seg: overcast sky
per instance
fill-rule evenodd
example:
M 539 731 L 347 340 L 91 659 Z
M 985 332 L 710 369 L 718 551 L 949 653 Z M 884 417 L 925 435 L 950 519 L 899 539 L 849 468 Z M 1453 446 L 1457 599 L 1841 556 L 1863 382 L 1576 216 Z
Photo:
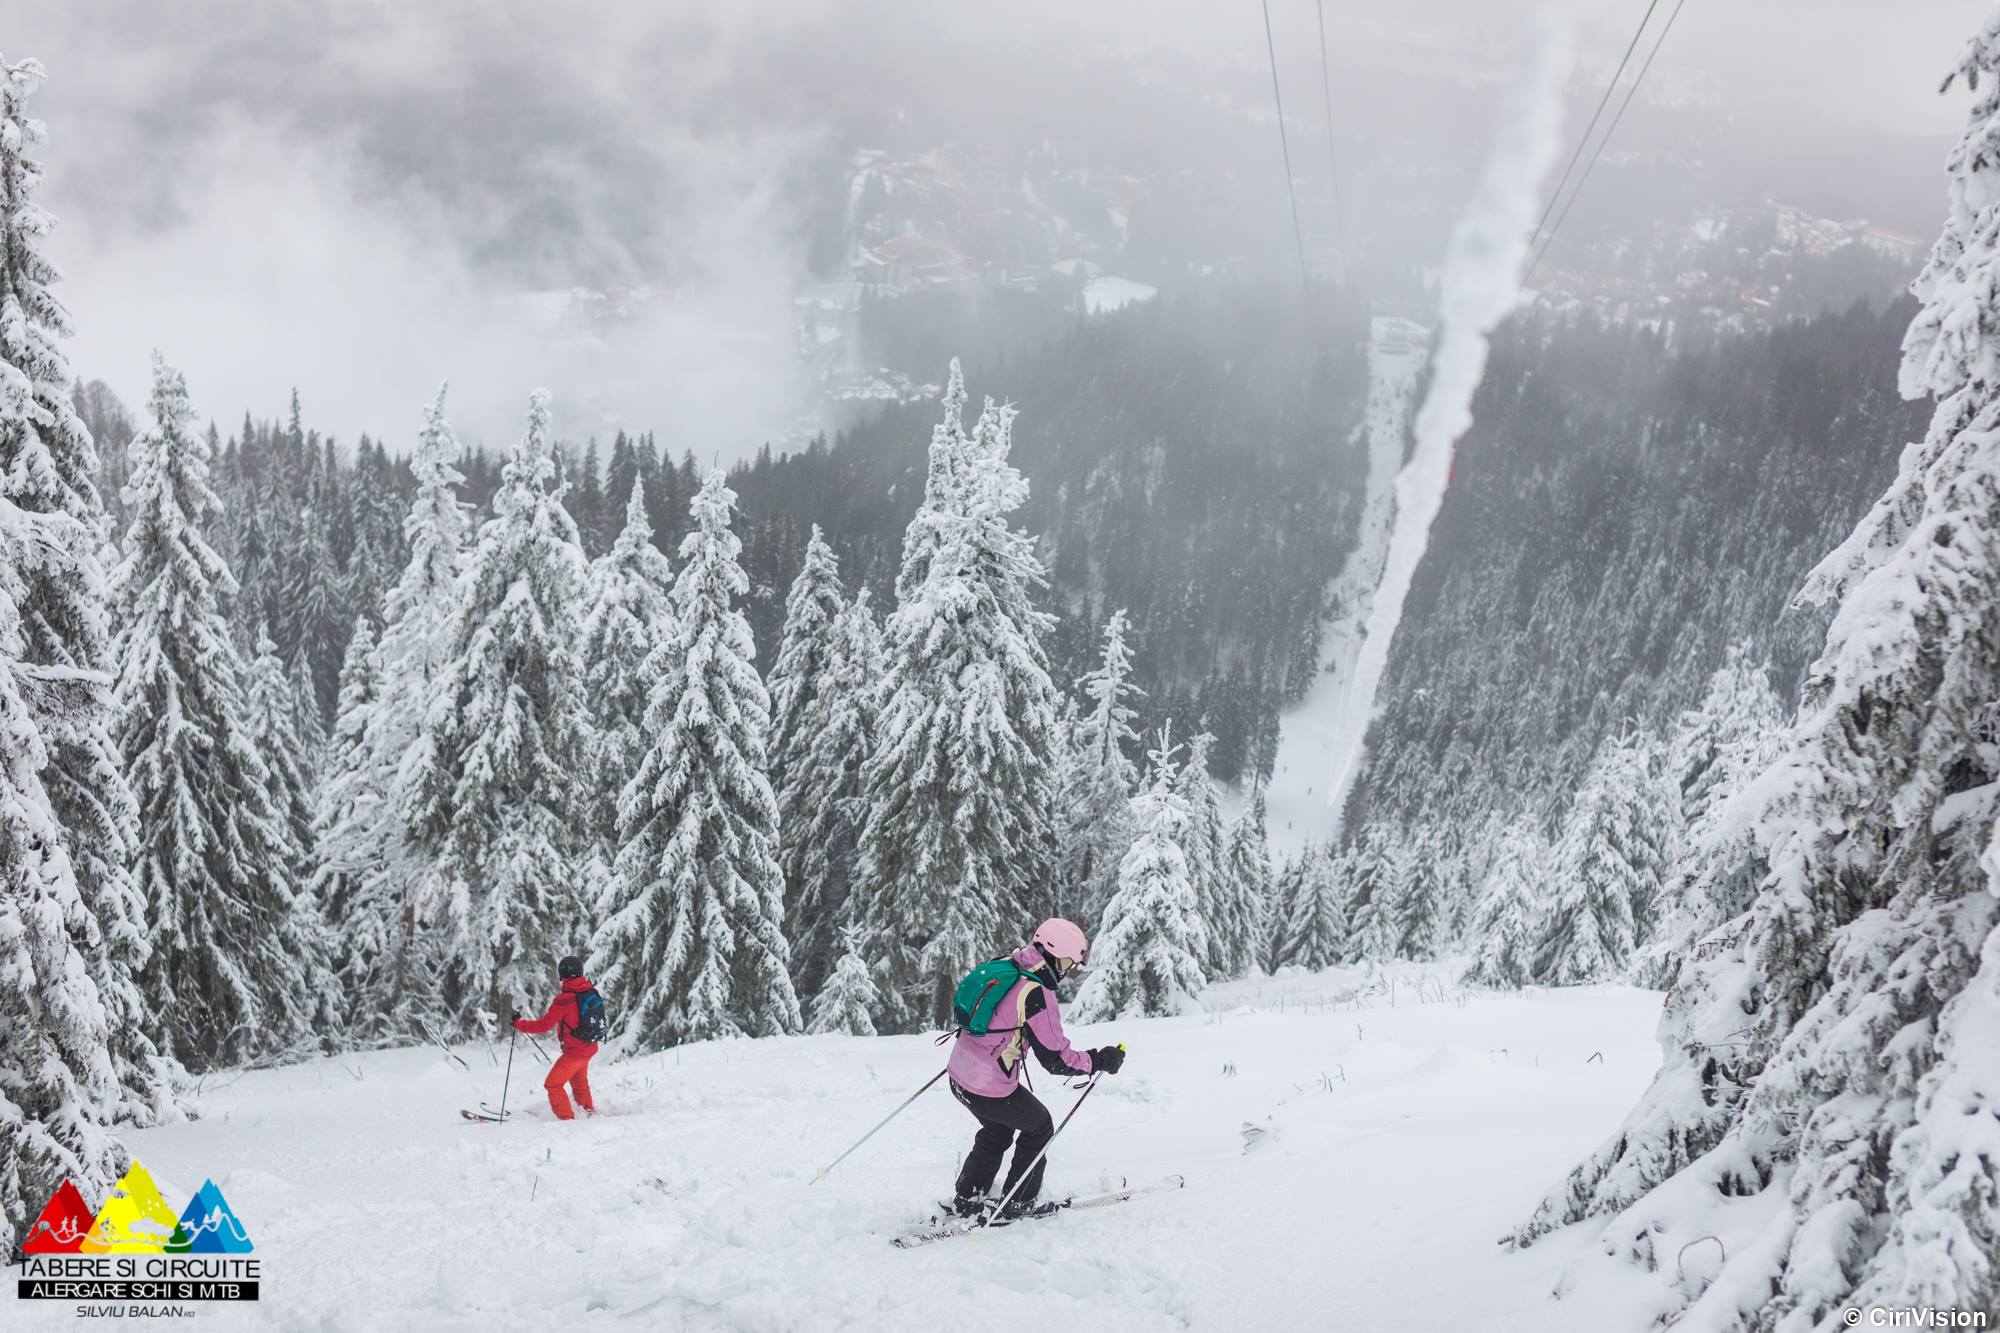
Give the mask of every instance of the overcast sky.
M 51 80 L 34 107 L 52 132 L 42 201 L 61 221 L 51 248 L 68 275 L 60 291 L 76 318 L 73 362 L 138 406 L 150 347 L 182 365 L 203 414 L 276 416 L 297 384 L 310 420 L 348 440 L 365 428 L 406 449 L 434 383 L 451 378 L 455 417 L 475 436 L 504 440 L 536 384 L 555 389 L 558 426 L 572 436 L 628 424 L 738 455 L 791 422 L 804 390 L 790 352 L 792 291 L 805 272 L 810 186 L 858 136 L 891 124 L 910 138 L 989 135 L 999 143 L 1089 131 L 1100 142 L 1145 135 L 1158 107 L 1132 90 L 1244 104 L 1268 91 L 1258 0 L 1037 0 L 988 6 L 871 0 L 622 5 L 516 0 L 25 0 L 16 0 L 0 33 L 0 57 L 41 59 Z M 1937 96 L 1939 78 L 1989 7 L 1983 0 L 1689 0 L 1648 83 L 1661 100 L 1712 107 L 1777 167 L 1790 154 L 1838 186 L 1850 143 L 1908 136 L 1909 182 L 1896 196 L 1919 221 L 1942 207 L 1941 153 L 1964 114 L 1964 95 Z M 1480 117 L 1537 7 L 1526 0 L 1398 0 L 1392 19 L 1351 0 L 1324 4 L 1343 133 L 1367 134 L 1385 87 L 1433 98 L 1434 80 L 1463 81 L 1467 98 L 1423 126 L 1441 159 L 1481 143 Z M 520 294 L 565 282 L 650 282 L 672 292 L 613 346 L 552 343 L 535 329 Z M 1281 65 L 1300 116 L 1316 114 L 1318 44 L 1314 0 L 1270 0 Z M 1588 105 L 1647 0 L 1588 3 L 1575 95 Z

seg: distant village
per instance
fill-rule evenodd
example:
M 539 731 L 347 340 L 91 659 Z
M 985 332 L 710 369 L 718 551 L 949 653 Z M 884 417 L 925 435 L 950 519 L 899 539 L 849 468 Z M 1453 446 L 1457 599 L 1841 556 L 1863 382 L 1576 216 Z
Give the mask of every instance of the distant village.
M 1755 329 L 1818 313 L 1824 305 L 1859 290 L 1899 291 L 1922 263 L 1926 246 L 1920 239 L 1860 220 L 1836 221 L 1784 204 L 1767 203 L 1656 228 L 1650 243 L 1607 254 L 1605 246 L 1586 251 L 1583 265 L 1544 264 L 1533 276 L 1528 298 L 1551 308 L 1589 311 L 1606 322 L 1690 321 L 1731 330 Z

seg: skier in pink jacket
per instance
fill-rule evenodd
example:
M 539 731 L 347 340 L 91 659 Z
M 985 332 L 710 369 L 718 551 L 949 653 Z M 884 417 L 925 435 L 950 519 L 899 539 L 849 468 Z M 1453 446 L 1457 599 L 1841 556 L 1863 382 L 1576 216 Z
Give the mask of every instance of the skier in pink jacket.
M 952 1093 L 981 1123 L 958 1177 L 951 1210 L 966 1217 L 983 1210 L 1010 1142 L 1014 1153 L 1004 1193 L 1014 1191 L 1005 1213 L 1010 1218 L 1041 1211 L 1037 1206 L 1046 1161 L 1036 1161 L 1053 1135 L 1053 1121 L 1047 1108 L 1021 1082 L 1022 1064 L 1030 1048 L 1047 1071 L 1060 1076 L 1118 1072 L 1126 1053 L 1114 1044 L 1085 1052 L 1071 1046 L 1063 1030 L 1056 993 L 1058 983 L 1085 965 L 1089 944 L 1083 930 L 1067 920 L 1051 917 L 1034 932 L 1031 945 L 1011 955 L 1025 975 L 1001 999 L 988 1033 L 958 1032 L 947 1067 Z M 1033 1161 L 1033 1171 L 1024 1182 L 1020 1177 Z

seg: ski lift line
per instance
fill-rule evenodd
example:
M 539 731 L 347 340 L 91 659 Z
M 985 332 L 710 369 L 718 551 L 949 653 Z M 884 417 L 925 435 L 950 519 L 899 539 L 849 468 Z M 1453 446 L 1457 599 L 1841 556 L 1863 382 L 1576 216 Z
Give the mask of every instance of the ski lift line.
M 1687 0 L 1677 0 L 1674 6 L 1603 136 L 1559 214 L 1538 247 L 1523 279 L 1524 283 L 1533 277 L 1553 240 L 1558 233 L 1608 143 L 1613 136 Z
M 1330 78 L 1324 17 L 1324 0 L 1316 0 L 1324 111 L 1329 157 L 1330 181 L 1334 194 L 1334 214 L 1337 221 L 1340 216 L 1338 182 L 1338 157 L 1334 135 L 1334 124 L 1330 91 Z
M 1657 7 L 1659 0 L 1649 0 L 1647 8 L 1579 141 L 1529 239 L 1531 246 L 1539 238 L 1585 150 L 1639 42 Z
M 1310 316 L 1311 298 L 1310 279 L 1296 199 L 1295 183 L 1290 157 L 1275 55 L 1275 46 L 1269 10 L 1269 0 L 1262 0 L 1262 8 L 1281 148 L 1285 168 L 1287 193 L 1299 264 L 1303 291 L 1308 312 Z

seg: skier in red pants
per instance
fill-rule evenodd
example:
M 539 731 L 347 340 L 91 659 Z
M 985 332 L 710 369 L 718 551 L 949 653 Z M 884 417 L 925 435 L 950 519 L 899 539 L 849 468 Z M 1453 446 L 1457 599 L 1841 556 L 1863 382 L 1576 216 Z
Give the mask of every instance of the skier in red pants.
M 574 1091 L 577 1102 L 587 1114 L 596 1114 L 588 1079 L 588 1064 L 598 1050 L 598 1042 L 578 1037 L 579 1025 L 585 1033 L 596 1034 L 602 1030 L 602 1001 L 589 980 L 583 976 L 582 959 L 567 955 L 557 964 L 561 987 L 543 1015 L 534 1019 L 524 1018 L 517 1009 L 511 1016 L 514 1030 L 536 1035 L 557 1027 L 560 1038 L 560 1053 L 543 1082 L 553 1111 L 558 1119 L 570 1120 L 575 1117 L 565 1085 Z

